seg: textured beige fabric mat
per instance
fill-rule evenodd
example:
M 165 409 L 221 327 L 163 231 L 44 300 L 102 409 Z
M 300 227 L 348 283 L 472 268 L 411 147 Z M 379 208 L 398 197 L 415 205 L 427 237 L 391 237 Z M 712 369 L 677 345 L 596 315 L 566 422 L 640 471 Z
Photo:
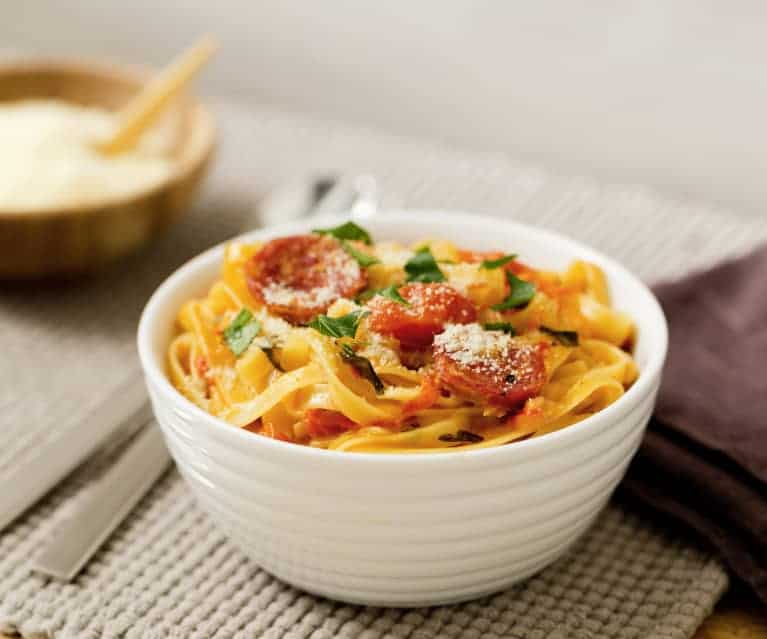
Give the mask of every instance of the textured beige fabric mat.
M 189 218 L 140 254 L 87 281 L 52 287 L 0 286 L 0 490 L 14 489 L 3 481 L 19 463 L 36 455 L 41 443 L 63 437 L 98 400 L 137 372 L 134 345 L 135 325 L 144 300 L 168 272 L 199 251 L 238 232 L 252 213 L 257 194 L 291 177 L 319 169 L 368 170 L 381 178 L 385 204 L 468 209 L 535 223 L 569 233 L 622 260 L 646 279 L 665 278 L 743 251 L 767 236 L 764 224 L 657 197 L 638 187 L 604 187 L 586 180 L 555 177 L 514 163 L 501 155 L 465 152 L 264 109 L 250 112 L 218 104 L 222 141 L 217 166 L 203 199 Z M 411 611 L 370 609 L 339 605 L 304 595 L 268 577 L 231 546 L 196 507 L 176 472 L 169 472 L 75 583 L 64 586 L 29 574 L 25 564 L 94 475 L 87 465 L 0 537 L 0 629 L 61 637 L 393 637 L 658 637 L 689 637 L 710 610 L 727 583 L 723 568 L 706 553 L 612 505 L 568 557 L 519 587 L 467 605 Z

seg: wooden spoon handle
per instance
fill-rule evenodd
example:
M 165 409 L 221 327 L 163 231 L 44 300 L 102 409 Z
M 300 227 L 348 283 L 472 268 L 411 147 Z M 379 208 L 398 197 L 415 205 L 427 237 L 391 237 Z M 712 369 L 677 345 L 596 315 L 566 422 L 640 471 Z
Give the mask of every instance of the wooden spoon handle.
M 118 127 L 110 138 L 96 145 L 101 152 L 108 155 L 114 155 L 128 150 L 134 146 L 144 131 L 153 124 L 167 105 L 210 58 L 217 48 L 215 40 L 207 35 L 188 49 L 150 81 L 146 85 L 127 105 L 118 115 Z

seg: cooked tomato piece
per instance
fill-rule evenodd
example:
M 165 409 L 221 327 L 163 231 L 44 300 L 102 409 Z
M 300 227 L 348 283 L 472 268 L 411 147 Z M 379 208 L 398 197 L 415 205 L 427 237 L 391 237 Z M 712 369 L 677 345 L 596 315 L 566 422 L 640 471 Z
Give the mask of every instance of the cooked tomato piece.
M 263 422 L 260 417 L 253 422 L 243 427 L 244 430 L 262 435 L 263 436 L 287 442 L 293 442 L 293 438 L 286 433 L 276 430 L 272 424 Z
M 254 421 L 244 426 L 243 429 L 250 432 L 256 433 L 260 433 L 262 429 L 262 420 L 259 418 Z
M 195 360 L 195 367 L 199 376 L 201 377 L 205 377 L 209 370 L 209 366 L 205 357 L 200 354 Z
M 308 434 L 312 437 L 327 437 L 341 434 L 350 430 L 356 429 L 360 426 L 338 411 L 327 409 L 314 408 L 307 410 L 305 416 Z
M 434 368 L 438 382 L 456 393 L 507 408 L 514 408 L 529 398 L 539 394 L 546 380 L 543 350 L 540 346 L 527 343 L 498 331 L 486 331 L 476 323 L 465 326 L 452 326 L 434 340 Z
M 194 363 L 194 368 L 198 375 L 203 381 L 205 385 L 204 395 L 207 399 L 211 397 L 211 390 L 215 382 L 210 373 L 210 368 L 206 358 L 200 355 L 195 358 Z
M 523 276 L 529 279 L 535 275 L 535 270 L 530 267 L 522 262 L 516 260 L 512 260 L 503 266 L 504 269 L 510 271 L 518 276 Z
M 436 335 L 442 331 L 446 323 L 466 324 L 476 320 L 477 311 L 472 302 L 452 287 L 443 283 L 410 283 L 399 288 L 399 294 L 409 303 L 406 305 L 383 296 L 374 296 L 367 305 L 370 311 L 369 326 L 373 331 L 392 336 L 399 340 L 402 347 L 409 349 L 420 349 L 428 346 Z
M 339 298 L 346 297 L 350 298 L 363 289 L 366 283 L 366 275 L 355 259 L 348 254 L 336 239 L 328 236 L 307 235 L 279 238 L 266 243 L 246 264 L 246 278 L 250 292 L 272 312 L 296 323 L 305 323 L 324 311 Z

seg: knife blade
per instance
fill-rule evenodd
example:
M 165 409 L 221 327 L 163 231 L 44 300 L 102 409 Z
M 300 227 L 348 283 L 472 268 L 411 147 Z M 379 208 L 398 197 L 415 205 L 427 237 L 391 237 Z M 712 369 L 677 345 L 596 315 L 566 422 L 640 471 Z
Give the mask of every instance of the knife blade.
M 35 454 L 4 478 L 3 485 L 15 487 L 11 490 L 0 492 L 0 532 L 48 492 L 76 467 L 107 443 L 123 428 L 130 430 L 135 421 L 147 420 L 142 416 L 148 407 L 145 385 L 141 376 L 134 376 L 109 396 L 74 427 L 66 429 L 66 436 L 52 438 L 38 449 Z
M 99 477 L 54 533 L 54 535 L 31 564 L 32 570 L 65 581 L 72 580 L 171 464 L 171 459 L 158 426 L 151 418 L 114 464 Z

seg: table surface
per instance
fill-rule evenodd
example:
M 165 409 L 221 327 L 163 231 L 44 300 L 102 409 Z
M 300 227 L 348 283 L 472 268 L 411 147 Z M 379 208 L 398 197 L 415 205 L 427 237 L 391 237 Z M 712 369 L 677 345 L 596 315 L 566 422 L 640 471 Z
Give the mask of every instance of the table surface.
M 705 622 L 692 639 L 767 639 L 767 607 L 760 603 L 751 595 L 742 589 L 736 587 L 727 593 L 717 606 L 714 612 Z M 13 639 L 18 636 L 0 634 L 0 639 Z

